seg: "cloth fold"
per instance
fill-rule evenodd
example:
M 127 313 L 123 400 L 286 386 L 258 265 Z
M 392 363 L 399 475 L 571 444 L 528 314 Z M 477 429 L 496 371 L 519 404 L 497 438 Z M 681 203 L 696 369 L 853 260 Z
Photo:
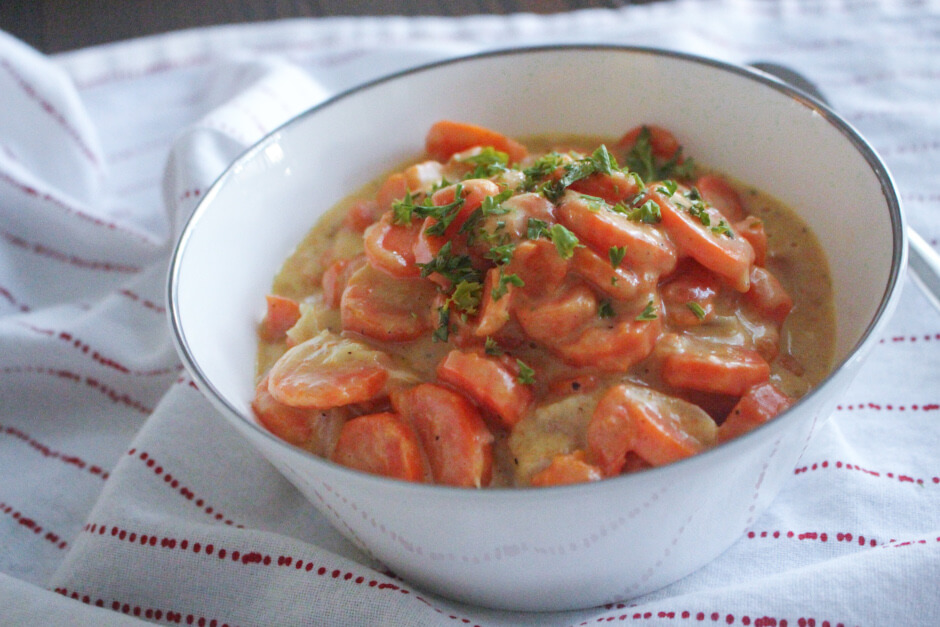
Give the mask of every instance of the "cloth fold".
M 620 604 L 563 613 L 521 614 L 460 605 L 418 590 L 354 548 L 219 416 L 186 375 L 171 342 L 165 302 L 166 262 L 182 224 L 225 166 L 252 143 L 331 93 L 412 65 L 497 47 L 565 42 L 655 45 L 739 63 L 771 59 L 806 73 L 884 158 L 897 182 L 909 221 L 934 247 L 940 234 L 940 180 L 933 176 L 940 142 L 936 61 L 940 52 L 940 4 L 935 1 L 845 3 L 675 0 L 612 10 L 587 10 L 555 15 L 476 16 L 465 18 L 362 18 L 310 19 L 192 30 L 46 57 L 0 31 L 0 477 L 0 625 L 41 624 L 390 625 L 579 625 L 592 623 L 775 625 L 927 625 L 940 623 L 940 470 L 937 453 L 940 442 L 940 316 L 908 279 L 897 314 L 838 409 L 812 441 L 783 491 L 741 540 L 708 566 L 665 589 Z

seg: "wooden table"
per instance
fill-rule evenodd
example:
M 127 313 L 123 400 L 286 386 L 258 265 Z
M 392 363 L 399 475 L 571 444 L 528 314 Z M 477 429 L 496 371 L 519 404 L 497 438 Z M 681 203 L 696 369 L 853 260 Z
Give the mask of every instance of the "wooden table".
M 4 30 L 43 52 L 54 53 L 104 43 L 181 29 L 222 24 L 273 20 L 287 18 L 362 15 L 430 15 L 453 16 L 485 13 L 502 14 L 518 12 L 551 13 L 582 8 L 611 8 L 632 4 L 642 4 L 658 0 L 346 0 L 0 0 L 0 29 Z

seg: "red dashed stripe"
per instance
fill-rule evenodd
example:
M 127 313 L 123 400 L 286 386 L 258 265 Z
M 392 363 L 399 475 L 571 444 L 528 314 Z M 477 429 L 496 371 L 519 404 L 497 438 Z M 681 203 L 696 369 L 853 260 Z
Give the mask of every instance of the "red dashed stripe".
M 908 342 L 913 343 L 920 341 L 930 342 L 931 341 L 940 341 L 940 333 L 936 333 L 932 334 L 925 334 L 921 336 L 910 335 L 910 336 L 899 335 L 888 338 L 882 338 L 878 343 L 884 343 L 888 342 L 897 343 L 904 343 Z
M 731 613 L 713 611 L 709 612 L 703 611 L 694 612 L 689 610 L 662 610 L 658 611 L 629 612 L 618 615 L 602 616 L 589 621 L 584 621 L 578 624 L 582 627 L 592 624 L 634 621 L 648 621 L 659 619 L 656 623 L 660 624 L 663 620 L 689 622 L 703 622 L 718 623 L 728 625 L 743 625 L 749 627 L 790 627 L 791 623 L 788 619 L 766 616 L 735 615 Z M 804 617 L 800 617 L 792 624 L 798 627 L 846 627 L 845 623 Z M 625 604 L 618 604 L 609 609 L 630 609 Z
M 152 414 L 152 409 L 126 394 L 115 390 L 106 384 L 93 377 L 78 374 L 67 370 L 42 367 L 25 366 L 23 367 L 6 367 L 0 370 L 3 374 L 25 374 L 50 376 L 85 385 L 104 395 L 114 403 L 123 405 L 140 413 L 147 415 Z
M 940 410 L 940 404 L 936 403 L 897 405 L 890 403 L 885 404 L 870 402 L 860 402 L 843 405 L 837 405 L 836 410 L 841 411 L 871 410 L 882 411 L 897 411 L 901 412 L 908 411 L 935 411 Z
M 0 60 L 0 67 L 9 75 L 25 94 L 39 105 L 41 109 L 55 121 L 75 143 L 83 155 L 96 167 L 100 167 L 99 159 L 83 139 L 80 134 L 57 108 L 40 94 L 32 83 L 28 82 L 14 67 L 6 58 Z
M 872 538 L 867 538 L 863 535 L 857 535 L 850 532 L 838 532 L 833 535 L 826 532 L 816 532 L 810 531 L 806 532 L 784 531 L 774 530 L 776 531 L 749 531 L 746 536 L 748 539 L 794 539 L 804 541 L 816 541 L 825 543 L 831 540 L 844 543 L 856 543 L 860 546 L 865 546 L 874 547 L 879 546 L 879 542 Z
M 24 323 L 20 323 L 23 327 L 35 332 L 64 341 L 82 353 L 89 356 L 95 362 L 124 374 L 143 377 L 172 375 L 180 372 L 182 366 L 177 364 L 167 367 L 148 370 L 132 370 L 116 361 L 103 355 L 81 340 L 73 336 L 70 332 L 47 329 Z
M 177 201 L 181 202 L 192 199 L 198 199 L 202 193 L 200 189 L 191 189 L 183 192 L 179 195 Z
M 67 455 L 55 450 L 33 438 L 26 433 L 15 427 L 9 426 L 0 426 L 0 433 L 14 437 L 26 443 L 33 449 L 37 451 L 45 457 L 58 460 L 64 463 L 86 471 L 90 474 L 106 480 L 109 476 L 109 472 L 95 464 L 90 464 L 77 456 Z
M 470 620 L 434 607 L 429 601 L 405 587 L 391 582 L 384 582 L 350 571 L 340 569 L 287 555 L 274 556 L 256 551 L 243 552 L 207 543 L 151 534 L 142 534 L 116 526 L 94 523 L 87 523 L 82 530 L 87 533 L 102 536 L 109 536 L 119 541 L 135 544 L 139 546 L 181 551 L 248 566 L 288 568 L 298 572 L 306 573 L 373 589 L 380 591 L 393 592 L 409 596 L 453 620 L 470 625 Z
M 1 296 L 22 313 L 26 313 L 31 310 L 29 306 L 25 304 L 18 301 L 10 291 L 0 285 L 0 296 Z
M 32 532 L 37 535 L 41 535 L 44 540 L 50 543 L 59 549 L 67 549 L 68 543 L 57 534 L 46 530 L 34 520 L 27 517 L 6 503 L 0 502 L 0 512 L 9 516 L 21 525 Z
M 0 181 L 4 182 L 24 194 L 49 204 L 63 211 L 67 214 L 88 222 L 96 226 L 128 235 L 139 241 L 151 246 L 158 246 L 158 243 L 142 233 L 90 214 L 48 193 L 42 192 L 31 186 L 15 179 L 7 173 L 0 171 Z
M 238 524 L 217 510 L 213 506 L 206 503 L 205 499 L 196 496 L 194 492 L 186 486 L 182 485 L 178 479 L 174 477 L 147 452 L 133 448 L 128 451 L 128 455 L 137 458 L 141 461 L 168 485 L 214 520 L 243 529 L 243 525 Z
M 831 463 L 827 460 L 823 461 L 803 466 L 794 470 L 794 474 L 798 475 L 813 471 L 833 469 L 840 469 L 860 472 L 875 477 L 884 477 L 890 479 L 896 480 L 902 483 L 911 483 L 923 486 L 929 483 L 940 484 L 940 476 L 935 476 L 928 480 L 917 478 L 904 474 L 889 472 L 881 472 L 859 466 L 860 465 L 839 461 Z
M 0 236 L 10 244 L 39 256 L 85 270 L 131 274 L 142 272 L 140 267 L 101 261 L 83 259 L 51 248 L 41 243 L 30 242 L 22 238 L 5 231 L 1 231 Z
M 157 313 L 164 314 L 166 311 L 165 307 L 141 296 L 127 289 L 121 289 L 118 293 L 140 304 L 144 307 Z
M 107 609 L 147 620 L 158 621 L 167 624 L 176 624 L 195 625 L 201 627 L 231 627 L 230 623 L 208 618 L 195 614 L 149 607 L 145 607 L 115 600 L 109 603 L 100 598 L 93 599 L 88 595 L 81 595 L 75 591 L 70 591 L 63 587 L 56 587 L 54 592 L 85 604 Z

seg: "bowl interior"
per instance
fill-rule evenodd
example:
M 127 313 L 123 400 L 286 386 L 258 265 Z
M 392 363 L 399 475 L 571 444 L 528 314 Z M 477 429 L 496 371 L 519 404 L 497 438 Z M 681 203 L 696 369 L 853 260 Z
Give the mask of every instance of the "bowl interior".
M 671 128 L 698 162 L 712 166 L 776 196 L 794 208 L 813 229 L 828 255 L 834 284 L 837 318 L 836 365 L 849 360 L 887 308 L 903 262 L 903 233 L 900 210 L 886 171 L 865 143 L 837 118 L 811 105 L 773 81 L 723 64 L 676 54 L 640 49 L 595 47 L 538 49 L 482 55 L 409 72 L 350 91 L 300 116 L 241 157 L 205 196 L 182 236 L 173 261 L 170 280 L 171 317 L 182 355 L 201 386 L 220 407 L 253 423 L 249 405 L 252 396 L 256 345 L 255 328 L 274 274 L 295 245 L 324 211 L 367 181 L 421 153 L 426 129 L 437 119 L 452 118 L 490 126 L 515 137 L 562 132 L 616 137 L 635 124 L 652 123 Z

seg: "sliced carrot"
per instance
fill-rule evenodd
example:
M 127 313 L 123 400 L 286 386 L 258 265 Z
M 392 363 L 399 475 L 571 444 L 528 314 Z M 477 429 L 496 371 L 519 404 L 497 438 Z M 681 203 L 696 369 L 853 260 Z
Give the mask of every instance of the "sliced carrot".
M 596 466 L 587 462 L 585 451 L 579 450 L 572 453 L 556 455 L 547 467 L 532 476 L 530 483 L 533 487 L 543 487 L 581 483 L 600 480 L 603 476 L 600 469 Z
M 672 277 L 660 289 L 669 324 L 686 327 L 699 325 L 713 320 L 715 303 L 721 287 L 721 280 L 715 275 L 693 260 L 683 261 Z
M 375 269 L 369 264 L 365 264 L 349 277 L 340 302 L 341 319 L 343 328 L 381 341 L 398 342 L 417 339 L 433 327 L 429 314 L 436 292 L 434 285 L 423 279 L 404 278 L 397 279 Z
M 670 385 L 679 388 L 739 396 L 752 386 L 768 380 L 770 375 L 769 364 L 757 351 L 740 347 L 687 336 L 670 335 L 662 340 L 656 351 L 662 356 L 662 379 Z
M 568 188 L 580 193 L 601 198 L 612 205 L 629 200 L 638 192 L 639 188 L 634 178 L 620 171 L 616 171 L 609 174 L 596 173 L 572 183 Z
M 615 147 L 621 150 L 628 150 L 632 149 L 644 128 L 648 130 L 650 137 L 649 139 L 653 154 L 657 157 L 666 160 L 673 158 L 676 154 L 680 147 L 679 141 L 669 130 L 657 125 L 640 125 L 629 130 L 621 137 L 615 145 Z
M 426 161 L 414 164 L 406 168 L 403 172 L 407 189 L 413 193 L 418 192 L 427 192 L 434 186 L 440 183 L 444 175 L 444 165 L 438 161 L 432 160 Z
M 515 297 L 515 285 L 506 285 L 506 292 L 496 299 L 493 292 L 498 288 L 500 280 L 500 271 L 496 268 L 491 268 L 487 272 L 484 282 L 483 290 L 479 308 L 479 312 L 476 318 L 473 330 L 473 334 L 478 337 L 494 336 L 510 321 L 512 305 Z
M 570 266 L 570 260 L 564 259 L 558 252 L 554 243 L 544 239 L 522 241 L 515 248 L 512 259 L 504 268 L 503 272 L 504 276 L 515 275 L 525 284 L 520 289 L 527 295 L 535 298 L 548 294 L 554 293 L 564 282 Z
M 353 469 L 400 480 L 419 482 L 423 481 L 425 476 L 420 442 L 414 432 L 393 413 L 389 412 L 361 415 L 345 423 L 341 431 L 331 458 L 335 462 Z
M 492 444 L 494 439 L 476 407 L 462 395 L 442 386 L 430 383 L 424 383 L 394 397 L 397 409 L 402 416 L 411 422 L 423 446 L 435 483 L 460 487 L 483 487 L 489 484 L 492 476 Z
M 705 218 L 691 214 L 684 205 L 676 204 L 679 198 L 677 193 L 671 200 L 652 188 L 648 195 L 659 206 L 662 217 L 662 225 L 681 253 L 691 256 L 702 265 L 723 277 L 739 292 L 746 292 L 749 286 L 749 273 L 754 260 L 754 251 L 748 241 L 733 231 L 733 227 L 724 220 L 724 225 L 728 230 L 723 232 L 715 229 L 723 222 L 723 216 L 716 210 L 706 205 L 704 211 Z
M 321 281 L 325 303 L 332 308 L 336 308 L 340 306 L 342 294 L 350 277 L 365 264 L 365 257 L 361 255 L 346 259 L 337 259 L 327 267 L 323 274 Z
M 402 225 L 395 223 L 392 212 L 385 212 L 380 219 L 365 230 L 363 240 L 366 256 L 374 267 L 392 276 L 400 278 L 420 276 L 420 269 L 416 264 L 414 251 L 421 227 L 420 222 L 415 221 Z
M 746 294 L 746 300 L 763 316 L 778 324 L 782 324 L 792 310 L 794 303 L 784 287 L 772 272 L 762 267 L 754 266 L 750 275 L 750 288 Z
M 300 317 L 299 303 L 291 298 L 269 293 L 266 297 L 266 313 L 259 327 L 259 334 L 262 340 L 270 342 L 282 339 L 287 331 L 296 324 Z
M 408 185 L 404 174 L 399 171 L 388 176 L 376 193 L 376 202 L 378 206 L 378 211 L 383 212 L 390 210 L 395 202 L 404 199 L 408 191 Z
M 615 476 L 623 470 L 628 453 L 632 452 L 653 466 L 664 465 L 697 454 L 712 445 L 715 440 L 715 424 L 704 411 L 692 404 L 639 386 L 620 384 L 609 389 L 600 400 L 587 427 L 588 453 L 606 476 Z
M 463 202 L 456 216 L 448 226 L 444 234 L 447 239 L 451 239 L 456 236 L 460 228 L 467 219 L 476 209 L 480 207 L 486 197 L 495 196 L 501 191 L 496 183 L 487 179 L 468 179 L 459 183 L 444 187 L 432 193 L 431 200 L 434 205 L 440 207 L 453 203 L 457 198 L 457 189 L 460 188 Z
M 593 285 L 597 290 L 614 299 L 624 301 L 631 300 L 644 293 L 649 293 L 655 282 L 655 277 L 640 275 L 619 263 L 615 268 L 611 262 L 609 253 L 606 257 L 602 257 L 589 248 L 584 247 L 575 249 L 571 261 L 571 270 Z
M 288 406 L 275 400 L 268 390 L 268 380 L 265 376 L 256 388 L 256 395 L 252 402 L 252 408 L 260 424 L 273 434 L 291 444 L 304 448 L 322 456 L 327 456 L 331 453 L 340 429 L 346 418 L 345 411 L 338 409 L 305 409 Z
M 725 442 L 741 435 L 763 424 L 788 408 L 795 401 L 770 382 L 765 382 L 753 386 L 748 389 L 718 428 L 718 442 Z
M 362 233 L 367 227 L 379 219 L 384 210 L 380 209 L 379 204 L 373 199 L 360 199 L 353 202 L 350 206 L 344 220 L 344 225 L 348 228 L 358 233 Z
M 583 284 L 567 285 L 564 289 L 549 297 L 536 300 L 527 299 L 514 308 L 516 317 L 526 334 L 537 341 L 554 345 L 564 340 L 597 318 L 598 301 L 589 287 Z
M 653 305 L 655 318 L 644 320 L 636 320 L 636 314 L 630 315 L 623 314 L 611 319 L 599 319 L 591 325 L 586 327 L 574 340 L 564 340 L 550 347 L 555 352 L 567 363 L 574 366 L 592 366 L 599 369 L 612 372 L 625 372 L 651 354 L 662 332 L 662 314 L 660 305 Z
M 603 258 L 608 256 L 611 248 L 622 247 L 624 251 L 623 264 L 638 274 L 652 274 L 658 276 L 670 273 L 676 265 L 677 257 L 675 248 L 660 230 L 651 225 L 629 220 L 626 215 L 603 208 L 597 208 L 590 202 L 577 194 L 569 193 L 563 199 L 556 212 L 559 222 L 573 232 L 581 242 L 587 245 Z
M 528 153 L 525 146 L 501 133 L 488 128 L 468 123 L 448 120 L 441 120 L 432 125 L 426 137 L 426 150 L 434 158 L 442 162 L 446 161 L 454 154 L 478 146 L 485 147 L 489 146 L 508 155 L 510 163 L 515 163 L 526 157 Z
M 730 222 L 737 222 L 745 218 L 744 208 L 740 196 L 735 188 L 724 177 L 714 174 L 705 174 L 696 179 L 694 185 L 706 202 L 715 208 Z
M 453 350 L 438 364 L 436 372 L 440 380 L 451 385 L 465 393 L 483 407 L 497 415 L 507 427 L 513 427 L 529 411 L 533 398 L 532 393 L 528 386 L 518 381 L 517 374 L 498 359 L 471 352 Z
M 362 344 L 326 331 L 287 350 L 273 365 L 268 374 L 268 389 L 272 397 L 279 402 L 295 407 L 324 408 L 336 407 L 370 400 L 382 394 L 389 376 L 384 354 Z
M 754 251 L 754 264 L 761 266 L 765 266 L 767 261 L 768 241 L 766 232 L 763 221 L 755 216 L 748 216 L 734 224 L 735 231 L 750 243 Z

